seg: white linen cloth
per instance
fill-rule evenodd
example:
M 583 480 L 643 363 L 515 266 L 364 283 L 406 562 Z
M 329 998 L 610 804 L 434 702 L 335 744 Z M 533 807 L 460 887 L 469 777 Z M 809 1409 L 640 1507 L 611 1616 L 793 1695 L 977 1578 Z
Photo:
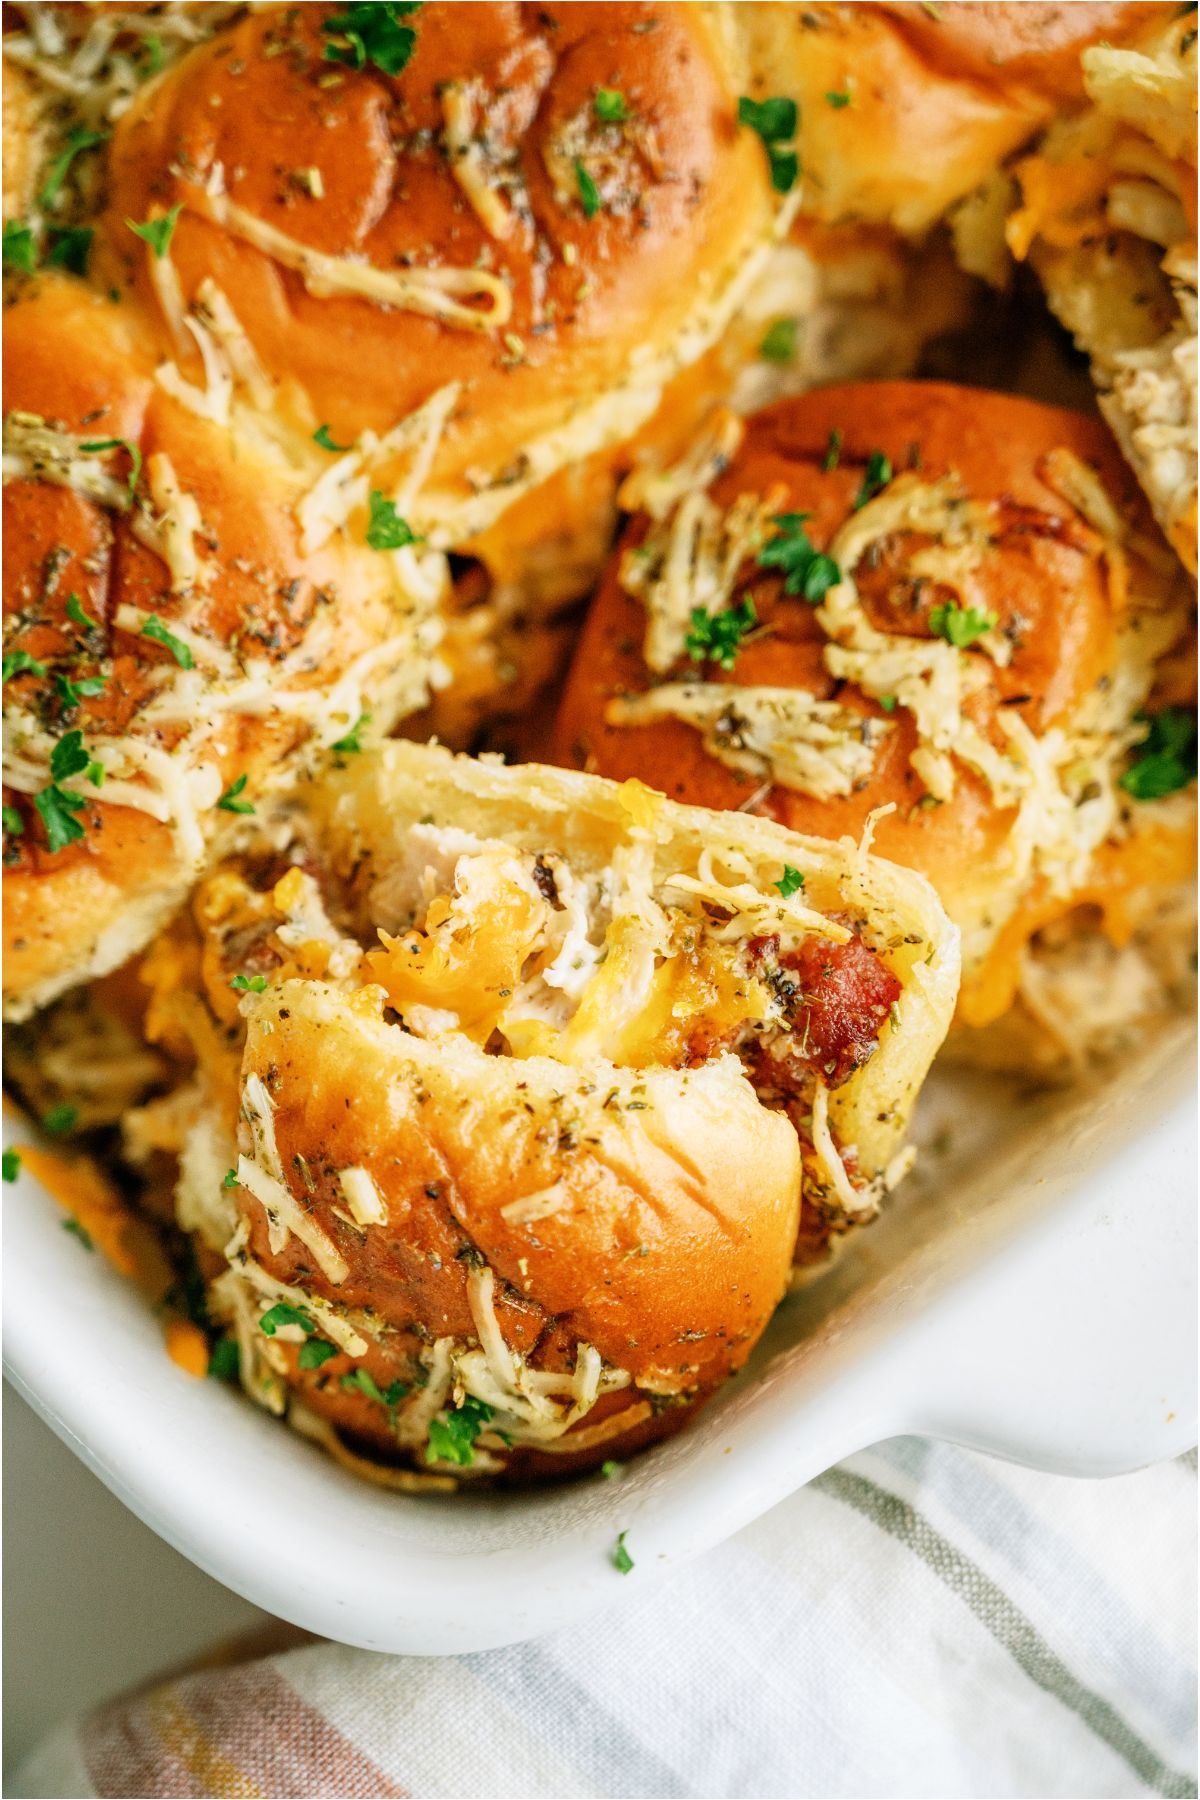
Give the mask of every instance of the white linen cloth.
M 717 1550 L 577 1625 L 510 1649 L 442 1659 L 384 1656 L 321 1643 L 240 1667 L 194 1674 L 60 1728 L 29 1761 L 7 1791 L 18 1796 L 175 1795 L 561 1797 L 980 1796 L 1196 1795 L 1196 1454 L 1102 1483 L 1045 1475 L 923 1440 L 904 1437 L 863 1452 L 828 1472 Z

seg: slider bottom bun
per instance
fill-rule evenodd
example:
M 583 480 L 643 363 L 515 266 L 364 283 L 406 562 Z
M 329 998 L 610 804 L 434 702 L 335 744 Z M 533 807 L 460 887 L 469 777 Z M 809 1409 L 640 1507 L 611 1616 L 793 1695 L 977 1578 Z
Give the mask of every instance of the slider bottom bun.
M 144 961 L 147 1038 L 190 1070 L 172 1092 L 131 1116 L 128 1139 L 178 1150 L 177 1216 L 209 1273 L 209 1311 L 237 1340 L 247 1392 L 340 1454 L 414 1478 L 566 1473 L 627 1452 L 671 1431 L 742 1366 L 788 1284 L 798 1243 L 807 1258 L 873 1211 L 909 1162 L 903 1139 L 916 1092 L 949 1024 L 957 982 L 957 939 L 927 883 L 854 844 L 808 840 L 761 819 L 681 807 L 642 787 L 547 768 L 468 760 L 436 747 L 396 742 L 357 757 L 310 795 L 290 846 L 230 861 L 199 889 L 190 915 Z

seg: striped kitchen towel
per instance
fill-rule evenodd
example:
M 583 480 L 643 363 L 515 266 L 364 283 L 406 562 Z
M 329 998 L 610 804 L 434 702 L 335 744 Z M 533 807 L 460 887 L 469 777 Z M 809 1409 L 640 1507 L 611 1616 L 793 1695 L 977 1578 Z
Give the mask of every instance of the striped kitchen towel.
M 7 1790 L 19 1796 L 647 1796 L 1189 1796 L 1196 1791 L 1195 1455 L 1102 1483 L 1044 1475 L 911 1437 L 882 1444 L 829 1471 L 722 1547 L 587 1622 L 512 1649 L 444 1659 L 393 1658 L 320 1643 L 228 1669 L 189 1675 L 58 1729 Z

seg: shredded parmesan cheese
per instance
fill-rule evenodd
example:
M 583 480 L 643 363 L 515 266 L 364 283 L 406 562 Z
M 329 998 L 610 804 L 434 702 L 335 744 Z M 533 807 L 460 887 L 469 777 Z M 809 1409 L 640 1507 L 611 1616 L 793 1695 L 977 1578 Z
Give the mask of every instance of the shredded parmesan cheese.
M 356 1166 L 342 1170 L 338 1177 L 341 1188 L 355 1222 L 363 1226 L 386 1224 L 388 1217 L 387 1208 L 370 1172 L 366 1168 Z
M 858 1192 L 851 1183 L 833 1140 L 828 1121 L 829 1091 L 819 1079 L 815 1082 L 812 1107 L 812 1141 L 830 1186 L 848 1215 L 854 1217 L 874 1207 L 870 1191 Z
M 31 1 L 20 10 L 21 30 L 4 33 L 3 56 L 33 74 L 55 96 L 71 100 L 70 118 L 92 128 L 117 120 L 128 108 L 148 77 L 145 62 L 137 54 L 144 40 L 154 37 L 164 69 L 209 35 L 239 9 L 223 0 L 212 0 L 200 10 L 176 0 L 145 10 L 116 7 L 100 13 L 89 7 L 73 9 Z M 118 47 L 123 37 L 135 40 L 128 48 Z
M 352 513 L 367 503 L 371 474 L 404 457 L 410 458 L 407 474 L 393 491 L 393 502 L 402 516 L 408 511 L 429 474 L 438 446 L 461 392 L 461 383 L 448 383 L 437 389 L 422 405 L 391 428 L 382 438 L 370 431 L 364 432 L 355 447 L 326 469 L 296 506 L 305 555 L 317 550 L 337 529 L 344 529 Z
M 782 489 L 763 500 L 752 494 L 743 494 L 727 509 L 721 510 L 701 491 L 684 494 L 667 523 L 654 529 L 644 541 L 624 554 L 620 569 L 621 584 L 629 594 L 642 599 L 648 617 L 643 660 L 654 673 L 665 673 L 683 654 L 694 611 L 713 615 L 729 604 L 742 567 L 765 543 L 771 518 L 781 505 Z
M 229 1270 L 214 1281 L 210 1291 L 214 1316 L 226 1318 L 232 1323 L 239 1350 L 239 1372 L 242 1388 L 251 1400 L 276 1416 L 283 1416 L 287 1408 L 287 1388 L 283 1376 L 287 1369 L 275 1366 L 283 1361 L 276 1347 L 258 1331 L 254 1298 L 237 1271 Z
M 238 1181 L 262 1204 L 267 1217 L 271 1250 L 276 1256 L 286 1247 L 289 1231 L 295 1234 L 312 1252 L 323 1273 L 332 1281 L 339 1283 L 347 1277 L 348 1268 L 324 1232 L 309 1219 L 284 1183 L 267 1175 L 257 1164 L 242 1155 L 237 1164 Z
M 680 460 L 663 471 L 647 464 L 635 469 L 625 479 L 618 493 L 618 504 L 624 512 L 645 511 L 654 522 L 663 522 L 683 498 L 704 491 L 730 466 L 745 437 L 745 421 L 729 409 L 722 407 L 717 409 L 696 441 Z
M 968 575 L 982 557 L 988 541 L 986 510 L 964 499 L 956 476 L 929 483 L 902 474 L 882 493 L 852 515 L 830 544 L 829 553 L 842 572 L 842 581 L 830 589 L 816 616 L 831 640 L 824 653 L 825 666 L 836 679 L 850 681 L 876 700 L 891 695 L 913 715 L 920 742 L 910 760 L 934 798 L 946 801 L 954 791 L 954 757 L 989 781 L 999 807 L 1015 804 L 1022 787 L 1019 771 L 963 712 L 964 700 L 988 680 L 978 656 L 938 638 L 915 638 L 878 631 L 868 622 L 852 574 L 871 544 L 891 532 L 915 530 L 960 553 L 953 563 L 942 559 L 937 578 L 957 588 L 967 605 L 972 598 Z M 1008 654 L 992 631 L 977 640 L 978 648 L 1000 663 Z
M 468 1292 L 472 1315 L 479 1337 L 479 1349 L 456 1347 L 452 1355 L 454 1381 L 463 1391 L 493 1407 L 497 1415 L 496 1426 L 515 1442 L 540 1443 L 559 1439 L 590 1410 L 601 1395 L 630 1385 L 629 1372 L 607 1367 L 594 1346 L 578 1343 L 573 1371 L 534 1371 L 506 1344 L 494 1311 L 495 1276 L 490 1267 L 470 1271 Z M 487 1445 L 492 1434 L 483 1434 L 480 1441 Z
M 892 728 L 890 722 L 866 717 L 834 702 L 821 701 L 804 689 L 677 682 L 650 689 L 646 693 L 619 697 L 608 704 L 605 715 L 609 723 L 631 727 L 676 717 L 700 730 L 707 751 L 727 766 L 823 799 L 848 795 L 870 779 L 879 742 Z
M 271 1254 L 278 1255 L 285 1249 L 289 1231 L 307 1246 L 325 1277 L 336 1285 L 347 1279 L 350 1269 L 332 1241 L 306 1210 L 297 1202 L 286 1181 L 275 1138 L 273 1104 L 258 1074 L 250 1073 L 242 1088 L 242 1111 L 251 1129 L 257 1161 L 240 1155 L 237 1166 L 238 1182 L 258 1199 L 267 1216 Z
M 1013 254 L 1031 257 L 1053 310 L 1089 357 L 1103 415 L 1136 473 L 1169 540 L 1189 569 L 1195 572 L 1197 411 L 1195 182 L 1196 148 L 1196 35 L 1186 11 L 1146 38 L 1137 49 L 1095 45 L 1083 51 L 1082 66 L 1091 108 L 1057 122 L 1034 154 L 1017 165 L 1023 200 L 1007 224 Z
M 568 1202 L 569 1194 L 561 1179 L 544 1188 L 509 1202 L 500 1208 L 501 1215 L 511 1224 L 530 1224 L 558 1214 Z
M 92 438 L 79 439 L 48 425 L 40 416 L 15 410 L 5 416 L 3 443 L 3 476 L 5 484 L 14 479 L 38 480 L 65 487 L 116 511 L 127 511 L 132 503 L 128 485 L 110 474 L 100 455 L 86 454 L 79 446 Z
M 246 1284 L 254 1292 L 258 1308 L 266 1311 L 271 1304 L 283 1302 L 309 1312 L 324 1336 L 353 1358 L 365 1356 L 370 1346 L 362 1331 L 372 1329 L 366 1318 L 297 1287 L 285 1283 L 271 1275 L 247 1255 L 236 1237 L 225 1252 L 235 1263 L 229 1273 L 239 1285 Z M 223 1276 L 219 1279 L 224 1283 L 229 1276 Z
M 168 248 L 160 257 L 148 244 L 146 254 L 146 266 L 150 282 L 169 330 L 177 355 L 187 354 L 190 348 L 187 327 L 187 313 L 180 278 Z
M 300 274 L 309 293 L 319 298 L 341 295 L 355 296 L 416 313 L 465 330 L 487 332 L 505 326 L 512 315 L 512 291 L 507 281 L 485 270 L 447 267 L 385 271 L 366 263 L 317 251 L 270 225 L 220 192 L 212 191 L 206 190 L 207 210 L 218 224 L 288 269 Z M 461 304 L 455 294 L 487 300 L 486 308 L 478 309 Z
M 502 241 L 509 237 L 515 225 L 514 215 L 492 181 L 492 169 L 477 131 L 482 99 L 482 84 L 476 80 L 447 82 L 441 90 L 444 125 L 444 142 L 451 172 L 471 206 L 490 235 Z

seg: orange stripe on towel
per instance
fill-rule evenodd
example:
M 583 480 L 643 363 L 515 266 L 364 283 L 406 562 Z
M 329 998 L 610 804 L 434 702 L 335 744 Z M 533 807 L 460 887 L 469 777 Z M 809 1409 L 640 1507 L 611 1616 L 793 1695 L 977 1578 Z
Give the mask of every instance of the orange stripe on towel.
M 111 1707 L 84 1726 L 80 1745 L 96 1793 L 108 1800 L 130 1795 L 223 1797 L 228 1796 L 330 1796 L 332 1800 L 405 1800 L 408 1795 L 321 1714 L 300 1698 L 269 1661 L 192 1675 L 135 1700 Z

